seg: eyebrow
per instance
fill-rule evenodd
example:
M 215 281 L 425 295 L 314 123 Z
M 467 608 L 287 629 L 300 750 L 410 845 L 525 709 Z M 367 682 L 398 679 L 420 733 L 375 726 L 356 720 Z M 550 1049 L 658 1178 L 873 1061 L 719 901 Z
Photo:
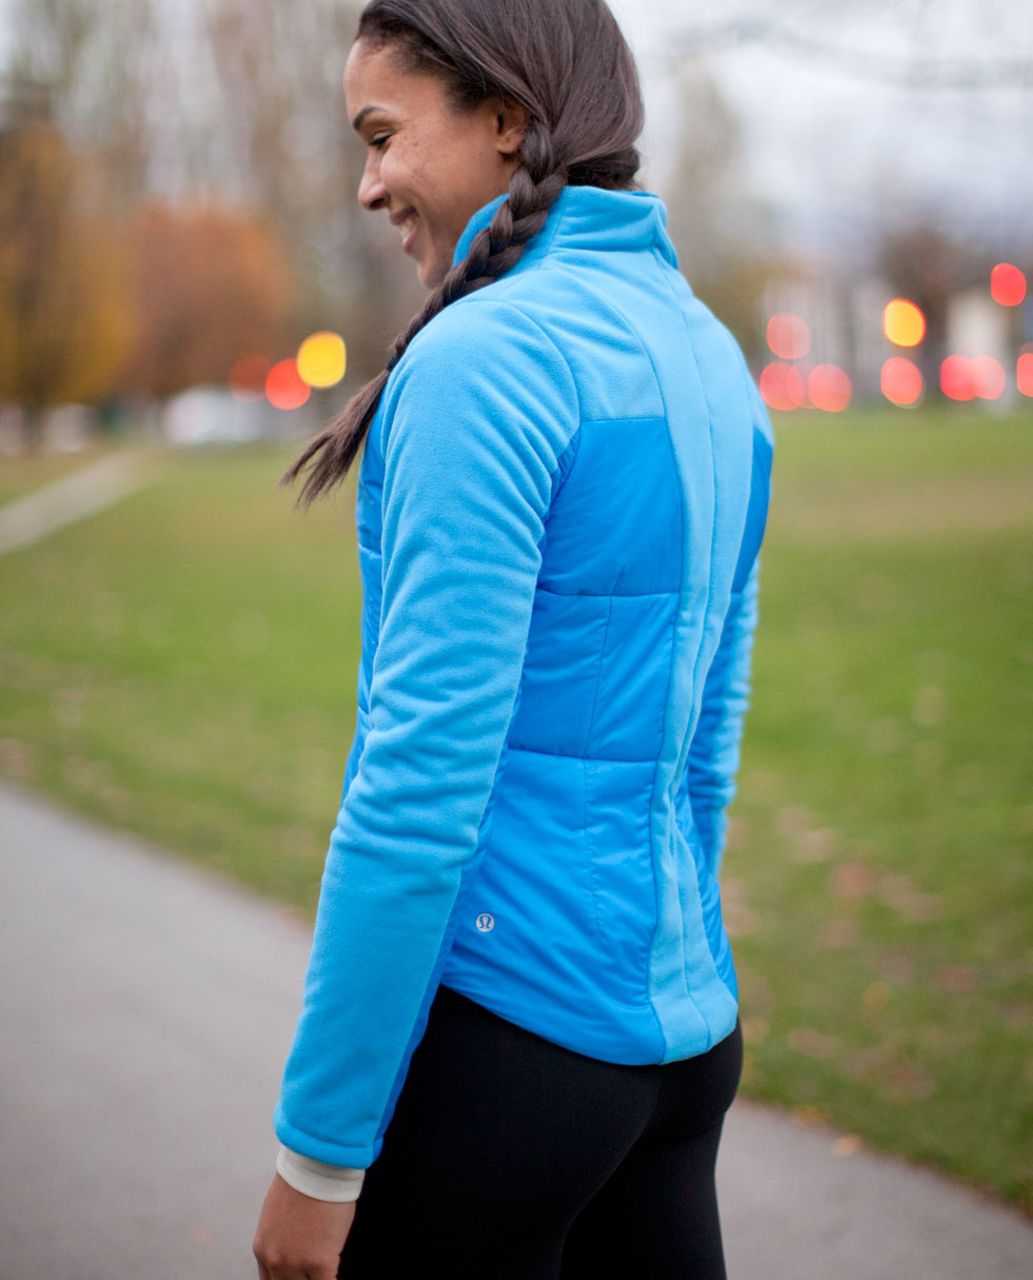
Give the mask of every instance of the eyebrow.
M 387 109 L 375 104 L 367 104 L 356 114 L 351 123 L 353 129 L 358 131 L 363 120 L 369 113 L 379 110 L 383 111 Z

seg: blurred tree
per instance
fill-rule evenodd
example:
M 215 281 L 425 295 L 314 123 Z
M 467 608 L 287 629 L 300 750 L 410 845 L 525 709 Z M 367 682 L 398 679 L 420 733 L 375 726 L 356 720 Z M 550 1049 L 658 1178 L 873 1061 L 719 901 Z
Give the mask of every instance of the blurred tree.
M 146 193 L 154 150 L 154 118 L 179 121 L 168 94 L 169 61 L 154 0 L 8 0 L 5 76 L 8 97 L 18 101 L 43 99 L 56 122 L 77 151 L 89 150 L 104 178 L 107 195 L 114 207 L 124 212 Z
M 136 290 L 137 338 L 126 373 L 126 386 L 136 395 L 163 398 L 200 383 L 225 383 L 235 360 L 253 351 L 277 359 L 288 339 L 290 317 L 294 303 L 294 285 L 290 265 L 279 239 L 252 213 L 205 205 L 183 208 L 151 202 L 137 213 L 131 232 Z
M 772 252 L 759 255 L 750 243 L 729 246 L 693 286 L 699 296 L 730 329 L 739 341 L 749 361 L 754 365 L 766 358 L 764 303 L 767 292 L 772 283 L 782 277 L 788 269 L 784 255 Z
M 741 130 L 703 62 L 695 58 L 684 58 L 679 65 L 676 82 L 677 104 L 682 126 L 669 207 L 669 223 L 685 272 L 690 279 L 702 279 L 713 272 L 716 263 L 727 250 L 723 216 L 737 197 L 737 169 L 741 144 Z
M 8 76 L 16 85 L 27 83 L 45 86 L 52 94 L 75 82 L 97 15 L 97 0 L 11 0 L 4 15 L 8 48 L 7 63 Z
M 207 39 L 221 93 L 219 113 L 233 151 L 226 161 L 243 197 L 267 212 L 288 245 L 300 278 L 298 329 L 339 328 L 349 345 L 349 369 L 364 378 L 382 367 L 388 343 L 425 296 L 408 259 L 398 251 L 397 234 L 387 227 L 384 214 L 374 216 L 360 207 L 355 196 L 365 159 L 364 148 L 347 119 L 342 80 L 345 60 L 354 38 L 360 4 L 328 0 L 311 0 L 304 6 L 287 7 L 274 0 L 204 0 Z
M 776 268 L 766 244 L 765 211 L 747 189 L 741 171 L 741 129 L 700 58 L 686 57 L 679 64 L 676 90 L 682 127 L 676 166 L 667 193 L 670 233 L 678 251 L 680 267 L 699 297 L 732 329 L 749 357 L 755 358 L 762 350 L 761 304 L 766 287 Z
M 149 198 L 171 206 L 186 199 L 259 209 L 289 255 L 296 285 L 294 312 L 287 320 L 292 342 L 316 328 L 337 328 L 349 347 L 349 380 L 359 381 L 382 367 L 389 341 L 423 300 L 424 292 L 385 217 L 362 210 L 355 199 L 365 150 L 347 121 L 342 83 L 343 65 L 354 38 L 361 0 L 313 0 L 291 7 L 273 0 L 189 0 L 175 4 L 152 0 L 7 0 L 7 29 L 0 83 L 10 98 L 42 97 L 76 150 L 89 150 L 102 170 L 112 208 L 127 215 Z
M 0 130 L 0 399 L 20 403 L 27 416 L 29 443 L 38 443 L 42 409 L 70 401 L 94 403 L 114 389 L 131 340 L 131 310 L 127 267 L 119 228 L 105 212 L 100 181 L 84 160 L 76 156 L 56 126 L 39 112 L 28 112 L 20 119 L 10 118 Z

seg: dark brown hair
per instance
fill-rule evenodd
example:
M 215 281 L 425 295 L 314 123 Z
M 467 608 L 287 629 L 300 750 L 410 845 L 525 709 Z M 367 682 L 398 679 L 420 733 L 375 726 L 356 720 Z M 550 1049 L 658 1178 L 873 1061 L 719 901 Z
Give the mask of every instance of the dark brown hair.
M 310 470 L 295 505 L 305 506 L 346 476 L 372 420 L 389 373 L 417 333 L 451 302 L 491 283 L 517 263 L 528 241 L 543 228 L 550 207 L 566 185 L 592 185 L 610 189 L 634 189 L 640 158 L 635 145 L 645 120 L 635 60 L 605 0 L 372 0 L 362 12 L 356 37 L 374 49 L 391 43 L 406 69 L 440 76 L 450 102 L 457 110 L 471 109 L 492 95 L 524 105 L 530 116 L 506 199 L 499 204 L 489 225 L 474 236 L 467 258 L 452 267 L 405 330 L 394 339 L 385 369 L 350 398 L 338 417 L 308 444 L 279 482 L 290 484 L 307 465 Z

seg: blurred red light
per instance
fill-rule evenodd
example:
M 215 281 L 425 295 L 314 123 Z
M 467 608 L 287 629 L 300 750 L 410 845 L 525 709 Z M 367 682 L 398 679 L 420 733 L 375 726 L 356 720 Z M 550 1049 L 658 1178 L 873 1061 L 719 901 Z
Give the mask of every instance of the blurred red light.
M 803 375 L 799 369 L 791 365 L 777 362 L 772 362 L 765 366 L 760 375 L 759 386 L 763 398 L 769 407 L 778 410 L 790 410 L 800 407 L 805 397 L 805 383 Z
M 956 354 L 948 357 L 941 364 L 940 375 L 941 389 L 946 397 L 959 401 L 968 401 L 976 396 L 976 378 L 972 363 L 967 357 Z
M 850 378 L 841 367 L 831 364 L 824 364 L 813 367 L 807 382 L 807 395 L 815 408 L 829 412 L 840 412 L 847 408 L 850 403 L 852 395 L 852 386 Z
M 301 379 L 295 359 L 284 359 L 272 366 L 267 375 L 265 385 L 265 393 L 270 403 L 275 407 L 282 410 L 292 410 L 300 407 L 307 402 L 311 394 L 311 388 Z
M 810 332 L 808 326 L 801 316 L 786 312 L 773 315 L 768 321 L 766 335 L 769 348 L 780 360 L 791 360 L 800 358 L 806 355 L 810 348 Z
M 891 403 L 904 407 L 915 404 L 923 393 L 923 380 L 921 372 L 914 362 L 904 357 L 891 357 L 885 361 L 882 367 L 880 380 L 882 393 Z
M 1016 371 L 1017 390 L 1023 395 L 1033 397 L 1033 352 L 1024 352 L 1018 356 Z
M 989 355 L 981 355 L 970 361 L 970 366 L 976 396 L 985 399 L 997 399 L 1004 393 L 1006 382 L 1006 373 L 999 361 Z
M 990 280 L 991 297 L 1000 305 L 1011 307 L 1020 305 L 1027 294 L 1027 282 L 1024 273 L 1015 265 L 1008 263 L 999 263 L 992 268 Z

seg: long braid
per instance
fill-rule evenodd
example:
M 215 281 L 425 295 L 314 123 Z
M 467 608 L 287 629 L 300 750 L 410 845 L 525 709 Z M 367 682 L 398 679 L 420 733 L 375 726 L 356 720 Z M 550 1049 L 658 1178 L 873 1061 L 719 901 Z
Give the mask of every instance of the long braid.
M 532 118 L 526 129 L 519 152 L 521 163 L 512 174 L 507 198 L 499 204 L 489 225 L 475 235 L 466 258 L 451 268 L 404 331 L 391 344 L 392 353 L 384 369 L 355 394 L 332 424 L 315 437 L 279 481 L 280 485 L 290 484 L 314 457 L 295 506 L 307 506 L 324 490 L 338 483 L 348 471 L 372 421 L 389 374 L 414 338 L 440 311 L 453 302 L 488 285 L 513 268 L 520 259 L 528 242 L 544 227 L 548 211 L 567 183 L 567 173 L 555 161 L 552 137 L 544 123 Z

